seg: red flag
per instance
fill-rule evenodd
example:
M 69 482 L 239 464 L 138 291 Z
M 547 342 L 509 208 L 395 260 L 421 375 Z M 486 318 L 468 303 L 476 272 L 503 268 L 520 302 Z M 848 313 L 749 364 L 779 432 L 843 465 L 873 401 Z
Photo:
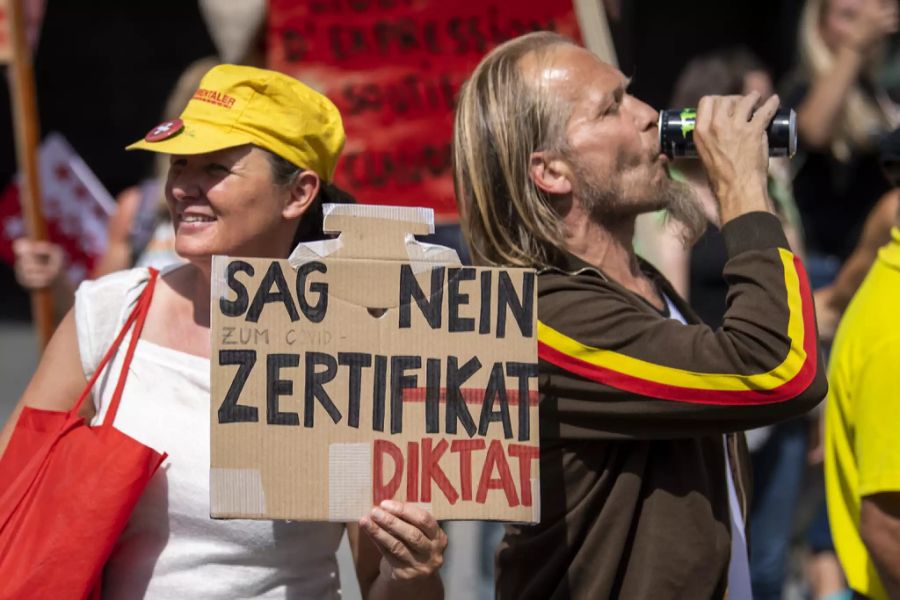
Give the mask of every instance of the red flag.
M 115 202 L 96 177 L 60 134 L 49 134 L 40 147 L 42 203 L 50 240 L 62 246 L 66 254 L 67 274 L 73 283 L 78 283 L 88 275 L 106 247 L 106 223 L 115 206 Z M 0 195 L 0 260 L 13 264 L 12 241 L 25 234 L 17 185 L 11 183 Z

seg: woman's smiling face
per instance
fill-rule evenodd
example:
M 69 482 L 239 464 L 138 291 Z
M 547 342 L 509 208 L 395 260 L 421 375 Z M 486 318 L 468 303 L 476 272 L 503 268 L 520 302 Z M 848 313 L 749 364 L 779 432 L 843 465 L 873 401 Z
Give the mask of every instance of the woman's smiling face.
M 282 258 L 297 223 L 284 217 L 283 212 L 290 200 L 290 190 L 274 182 L 268 153 L 250 144 L 197 155 L 172 155 L 166 186 L 166 197 L 175 230 L 175 248 L 177 253 L 192 262 L 198 261 L 207 262 L 215 254 L 237 256 Z

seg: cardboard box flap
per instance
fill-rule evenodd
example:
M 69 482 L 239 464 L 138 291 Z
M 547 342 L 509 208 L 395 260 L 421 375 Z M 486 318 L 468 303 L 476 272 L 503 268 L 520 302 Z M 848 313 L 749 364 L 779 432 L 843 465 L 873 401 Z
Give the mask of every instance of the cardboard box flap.
M 301 244 L 290 254 L 289 263 L 295 268 L 312 261 L 318 261 L 322 258 L 397 261 L 408 262 L 414 265 L 424 263 L 420 268 L 435 264 L 455 266 L 461 264 L 456 251 L 447 247 L 417 241 L 414 236 L 434 233 L 434 210 L 426 208 L 337 204 L 325 204 L 323 208 L 324 218 L 323 229 L 326 233 L 339 234 L 338 238 Z

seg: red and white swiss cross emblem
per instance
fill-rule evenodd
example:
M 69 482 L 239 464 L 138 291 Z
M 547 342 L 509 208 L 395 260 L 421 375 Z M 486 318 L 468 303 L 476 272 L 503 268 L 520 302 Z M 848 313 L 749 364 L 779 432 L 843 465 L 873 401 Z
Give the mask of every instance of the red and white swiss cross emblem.
M 178 133 L 184 128 L 184 124 L 182 120 L 177 118 L 159 124 L 147 133 L 144 139 L 148 142 L 158 142 L 170 138 Z

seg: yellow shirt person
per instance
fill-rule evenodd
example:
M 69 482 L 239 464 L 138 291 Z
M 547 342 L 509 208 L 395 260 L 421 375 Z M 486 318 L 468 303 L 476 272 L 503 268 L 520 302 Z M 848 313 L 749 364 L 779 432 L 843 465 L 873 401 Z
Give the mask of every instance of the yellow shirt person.
M 876 494 L 900 491 L 900 356 L 900 228 L 892 229 L 892 240 L 882 248 L 866 279 L 846 311 L 836 337 L 829 372 L 830 391 L 826 412 L 826 488 L 830 522 L 837 552 L 851 588 L 869 598 L 878 600 L 889 598 L 860 533 L 860 513 L 863 498 Z

